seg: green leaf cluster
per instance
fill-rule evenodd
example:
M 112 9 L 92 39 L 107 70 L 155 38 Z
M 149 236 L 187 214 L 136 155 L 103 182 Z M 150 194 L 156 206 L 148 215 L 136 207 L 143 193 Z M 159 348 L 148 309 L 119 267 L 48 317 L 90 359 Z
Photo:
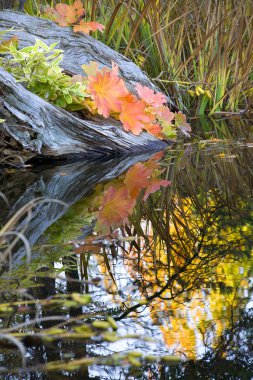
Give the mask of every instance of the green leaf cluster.
M 81 104 L 87 96 L 85 83 L 81 82 L 74 82 L 70 76 L 64 73 L 62 68 L 59 65 L 63 57 L 62 50 L 56 48 L 57 42 L 53 43 L 49 46 L 39 39 L 36 39 L 36 43 L 32 46 L 25 47 L 19 50 L 14 44 L 10 44 L 8 53 L 9 53 L 11 57 L 8 56 L 1 60 L 0 64 L 20 82 L 24 82 L 29 90 L 48 101 L 60 107 L 72 110 L 86 108 Z

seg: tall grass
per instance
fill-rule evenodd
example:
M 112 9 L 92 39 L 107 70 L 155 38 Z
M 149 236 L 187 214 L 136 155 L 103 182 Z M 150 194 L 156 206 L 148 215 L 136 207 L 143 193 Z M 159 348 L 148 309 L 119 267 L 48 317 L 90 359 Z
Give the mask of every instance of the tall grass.
M 112 0 L 83 0 L 88 19 L 96 20 L 102 22 L 106 27 L 104 35 L 97 35 L 105 43 L 133 60 L 157 82 L 163 90 L 170 95 L 181 108 L 185 107 L 197 114 L 224 112 L 244 112 L 252 110 L 253 86 L 253 2 L 249 0 L 205 0 L 177 0 L 173 1 L 157 0 L 130 0 L 126 1 Z M 42 0 L 37 0 L 40 8 L 46 3 Z M 27 1 L 27 10 L 31 8 L 32 0 Z M 73 0 L 56 0 L 60 2 L 71 3 Z

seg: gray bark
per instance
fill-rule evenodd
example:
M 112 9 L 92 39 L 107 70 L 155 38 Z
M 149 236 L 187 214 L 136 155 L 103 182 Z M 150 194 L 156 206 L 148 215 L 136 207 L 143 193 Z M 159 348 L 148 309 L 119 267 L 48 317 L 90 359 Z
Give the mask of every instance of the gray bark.
M 0 128 L 21 144 L 23 148 L 34 153 L 52 156 L 60 156 L 68 154 L 115 154 L 162 150 L 167 145 L 146 132 L 136 136 L 123 130 L 120 122 L 113 119 L 106 119 L 99 117 L 90 120 L 86 120 L 48 103 L 42 99 L 26 90 L 22 85 L 18 84 L 12 76 L 0 68 L 0 118 L 6 118 L 6 123 L 0 124 Z M 111 61 L 117 63 L 120 69 L 120 74 L 132 92 L 137 82 L 158 90 L 145 74 L 132 62 L 120 54 L 114 51 L 100 42 L 87 35 L 76 34 L 69 28 L 62 28 L 50 21 L 26 15 L 18 12 L 0 11 L 0 31 L 15 27 L 5 35 L 6 39 L 14 35 L 18 36 L 19 44 L 21 48 L 35 43 L 35 38 L 39 38 L 47 44 L 59 41 L 58 47 L 64 50 L 64 57 L 61 65 L 69 74 L 83 74 L 81 65 L 93 61 L 99 62 L 100 66 L 111 66 Z
M 162 91 L 157 86 L 156 87 L 144 72 L 136 65 L 132 61 L 90 36 L 82 33 L 74 33 L 70 27 L 62 28 L 50 20 L 34 17 L 15 11 L 0 11 L 0 32 L 11 28 L 15 28 L 6 34 L 6 39 L 16 35 L 18 38 L 20 48 L 35 44 L 35 38 L 38 38 L 47 44 L 59 41 L 57 48 L 64 50 L 63 61 L 60 63 L 63 69 L 72 74 L 83 74 L 82 64 L 87 64 L 91 61 L 95 61 L 99 63 L 100 67 L 110 67 L 113 60 L 119 67 L 121 76 L 126 82 L 130 90 L 134 92 L 135 85 L 138 83 L 148 86 L 158 91 Z M 172 103 L 168 97 L 168 103 Z
M 157 150 L 164 148 L 165 143 L 158 140 L 148 133 L 143 133 L 138 136 L 125 132 L 118 121 L 111 119 L 98 118 L 94 121 L 88 120 L 83 120 L 68 112 L 47 102 L 25 89 L 22 85 L 18 84 L 12 76 L 0 67 L 0 106 L 2 102 L 2 115 L 6 118 L 6 122 L 0 125 L 15 139 L 19 141 L 25 149 L 33 151 L 34 153 L 52 156 L 57 156 L 69 154 L 109 154 L 130 153 L 146 151 L 150 149 Z M 7 111 L 12 116 L 9 118 L 3 113 Z

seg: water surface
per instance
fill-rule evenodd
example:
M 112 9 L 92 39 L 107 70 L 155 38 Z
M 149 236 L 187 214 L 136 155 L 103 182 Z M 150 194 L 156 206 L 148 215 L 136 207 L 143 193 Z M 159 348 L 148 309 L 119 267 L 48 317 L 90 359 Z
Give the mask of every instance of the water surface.
M 23 171 L 7 170 L 2 179 L 0 191 L 4 192 L 10 203 L 7 208 L 2 198 L 1 221 L 3 225 L 22 207 L 32 201 L 31 208 L 13 226 L 26 237 L 25 243 L 17 239 L 11 250 L 11 255 L 3 248 L 6 259 L 2 264 L 0 283 L 1 289 L 0 322 L 1 336 L 0 365 L 3 379 L 61 379 L 65 378 L 106 379 L 253 379 L 253 262 L 252 257 L 253 225 L 253 163 L 252 123 L 248 120 L 226 118 L 222 120 L 200 120 L 195 122 L 191 139 L 180 138 L 160 156 L 125 157 L 116 159 L 64 162 L 51 165 L 41 163 Z M 108 194 L 123 189 L 131 170 L 139 161 L 151 180 L 165 180 L 158 191 L 151 193 L 144 202 L 145 189 L 137 190 L 134 202 L 121 212 L 127 214 L 123 224 L 109 218 L 105 224 L 95 222 L 103 206 L 111 216 L 108 204 Z M 114 202 L 111 207 L 118 212 L 121 205 Z M 108 324 L 100 325 L 96 321 L 103 321 Z M 48 202 L 48 198 L 59 201 Z

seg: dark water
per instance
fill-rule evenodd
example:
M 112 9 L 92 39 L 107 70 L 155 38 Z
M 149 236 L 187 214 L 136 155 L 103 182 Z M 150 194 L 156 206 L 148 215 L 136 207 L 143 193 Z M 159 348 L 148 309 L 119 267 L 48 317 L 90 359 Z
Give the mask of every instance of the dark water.
M 248 119 L 224 119 L 219 121 L 203 120 L 195 122 L 191 139 L 180 138 L 158 158 L 147 156 L 76 162 L 40 163 L 23 170 L 8 169 L 1 178 L 0 190 L 8 198 L 9 206 L 1 199 L 1 220 L 2 226 L 24 206 L 24 211 L 9 227 L 8 231 L 19 231 L 20 235 L 8 238 L 9 250 L 6 242 L 2 242 L 0 289 L 1 293 L 0 314 L 0 379 L 7 379 L 253 379 L 253 190 L 253 154 L 252 123 Z M 144 187 L 137 195 L 132 213 L 130 203 L 121 213 L 129 213 L 127 223 L 96 224 L 95 216 L 100 215 L 102 206 L 107 208 L 107 216 L 120 211 L 120 202 L 105 205 L 105 193 L 124 187 L 131 166 L 141 161 L 152 178 L 171 182 L 170 186 L 163 186 L 143 201 Z M 93 234 L 94 225 L 97 235 Z

